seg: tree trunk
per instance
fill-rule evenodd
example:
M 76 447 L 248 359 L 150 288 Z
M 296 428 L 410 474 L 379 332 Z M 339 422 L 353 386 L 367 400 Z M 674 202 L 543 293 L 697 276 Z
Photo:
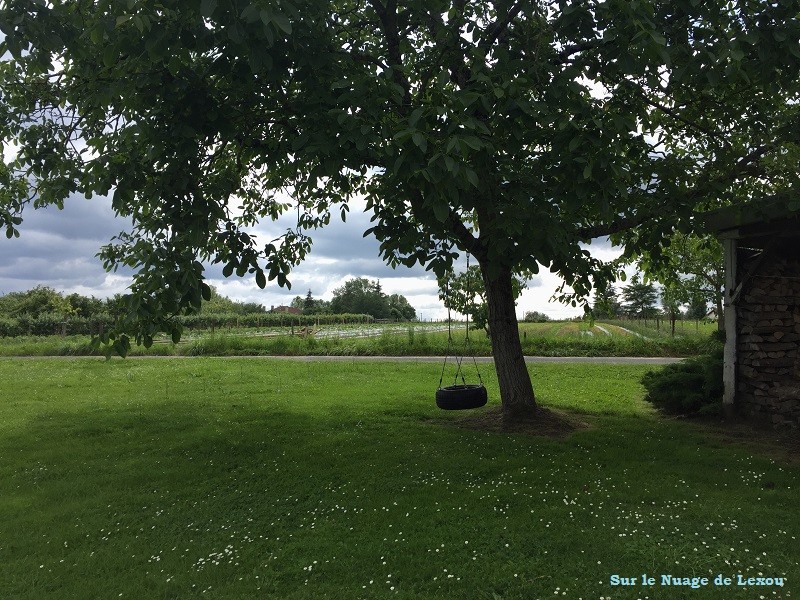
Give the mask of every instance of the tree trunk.
M 491 332 L 491 343 L 502 403 L 503 422 L 507 424 L 517 423 L 531 417 L 535 414 L 537 406 L 529 373 L 524 359 L 515 309 L 515 302 L 512 285 L 512 275 L 510 270 L 503 268 L 495 280 L 489 278 L 482 263 L 481 267 L 486 291 L 489 328 Z

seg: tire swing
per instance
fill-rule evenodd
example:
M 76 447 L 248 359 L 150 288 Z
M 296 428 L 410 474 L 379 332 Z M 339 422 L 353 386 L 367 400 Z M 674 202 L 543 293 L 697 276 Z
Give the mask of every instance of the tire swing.
M 479 384 L 468 384 L 465 379 L 465 374 L 462 368 L 465 355 L 457 356 L 454 350 L 452 354 L 457 367 L 452 386 L 442 387 L 447 361 L 453 348 L 453 340 L 451 328 L 451 311 L 448 306 L 448 344 L 438 388 L 435 395 L 438 408 L 445 410 L 459 410 L 479 408 L 487 404 L 488 397 L 487 390 L 482 380 L 478 365 L 469 337 L 469 318 L 467 314 L 465 343 L 473 360 L 478 378 Z M 469 254 L 467 254 L 467 273 L 469 269 Z M 448 295 L 450 290 L 446 289 L 444 294 Z M 458 384 L 459 375 L 461 380 Z

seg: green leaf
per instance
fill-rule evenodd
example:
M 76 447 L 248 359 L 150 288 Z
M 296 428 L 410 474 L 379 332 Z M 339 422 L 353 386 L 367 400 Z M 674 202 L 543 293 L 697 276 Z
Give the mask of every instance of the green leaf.
M 109 46 L 104 49 L 103 54 L 103 64 L 107 67 L 112 67 L 117 61 L 118 56 L 116 50 L 115 46 Z
M 201 15 L 208 18 L 212 16 L 218 5 L 218 0 L 201 0 L 200 9 Z
M 292 31 L 292 27 L 290 21 L 285 15 L 281 14 L 277 14 L 273 16 L 272 20 L 274 24 L 288 35 L 291 35 Z
M 416 126 L 424 111 L 424 108 L 420 107 L 413 111 L 409 119 L 409 123 L 410 127 L 416 127 Z
M 102 42 L 104 37 L 104 30 L 99 26 L 97 26 L 91 30 L 90 35 L 90 39 L 94 44 L 98 44 Z
M 231 276 L 235 267 L 234 262 L 229 262 L 231 263 L 226 264 L 222 272 L 224 277 L 226 277 L 226 278 Z
M 436 218 L 440 222 L 445 222 L 449 216 L 450 208 L 446 203 L 442 202 L 437 202 L 433 204 L 433 211 Z
M 466 145 L 475 150 L 480 150 L 483 146 L 481 140 L 475 136 L 465 136 L 461 139 Z
M 412 137 L 413 143 L 423 151 L 424 153 L 427 149 L 427 142 L 423 134 L 417 131 L 413 133 Z
M 255 276 L 256 282 L 259 288 L 264 289 L 266 285 L 266 277 L 263 271 L 264 270 L 258 270 Z
M 145 29 L 145 22 L 143 18 L 139 15 L 137 14 L 136 16 L 135 14 L 132 20 L 134 25 L 140 33 L 143 33 Z
M 241 19 L 248 23 L 252 23 L 260 19 L 260 12 L 257 6 L 253 4 L 248 4 L 244 9 L 241 14 Z

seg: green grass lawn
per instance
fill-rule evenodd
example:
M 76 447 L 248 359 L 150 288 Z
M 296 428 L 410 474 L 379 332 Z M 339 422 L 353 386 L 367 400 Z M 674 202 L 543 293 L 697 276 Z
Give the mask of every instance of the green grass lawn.
M 0 598 L 28 599 L 59 598 L 481 598 L 786 598 L 800 594 L 798 465 L 726 444 L 694 424 L 661 419 L 643 402 L 639 380 L 646 367 L 578 364 L 537 364 L 530 367 L 541 403 L 570 412 L 592 425 L 564 440 L 473 431 L 441 425 L 464 415 L 436 411 L 433 396 L 442 365 L 427 363 L 294 362 L 271 359 L 221 358 L 163 359 L 100 360 L 88 359 L 0 359 Z M 713 578 L 700 589 L 660 586 L 662 575 Z M 785 577 L 785 586 L 736 586 L 736 576 Z M 492 405 L 498 402 L 496 380 L 488 365 L 483 370 Z M 611 576 L 638 577 L 635 587 L 611 587 Z M 731 586 L 714 587 L 716 574 L 734 578 Z M 653 587 L 639 585 L 642 572 L 657 579 Z

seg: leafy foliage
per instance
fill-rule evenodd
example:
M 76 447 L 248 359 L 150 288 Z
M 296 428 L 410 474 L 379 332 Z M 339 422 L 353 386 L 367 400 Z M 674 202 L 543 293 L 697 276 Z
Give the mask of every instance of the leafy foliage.
M 646 400 L 668 414 L 677 414 L 714 413 L 721 410 L 721 403 L 724 390 L 723 381 L 723 353 L 719 351 L 710 355 L 687 359 L 679 363 L 666 366 L 659 371 L 650 371 L 642 378 L 642 383 L 647 390 Z
M 591 311 L 593 318 L 604 319 L 613 319 L 618 317 L 623 313 L 623 308 L 619 301 L 617 291 L 611 284 L 604 284 L 595 289 L 594 296 L 594 302 Z
M 50 314 L 59 315 L 63 319 L 78 312 L 78 306 L 86 307 L 93 304 L 90 299 L 86 299 L 76 294 L 66 298 L 62 294 L 47 286 L 38 286 L 33 289 L 23 292 L 13 292 L 0 297 L 0 316 L 11 317 L 17 317 L 24 316 L 35 319 L 44 314 Z M 75 300 L 77 304 L 73 304 L 71 300 Z
M 219 293 L 217 289 L 213 286 L 209 286 L 210 290 L 210 296 L 208 300 L 204 302 L 200 311 L 203 314 L 224 314 L 228 313 L 241 315 L 256 314 L 263 314 L 267 312 L 265 307 L 259 303 L 235 301 Z
M 330 303 L 330 311 L 335 314 L 348 313 L 361 313 L 370 315 L 376 319 L 393 319 L 408 320 L 416 318 L 416 311 L 404 296 L 396 294 L 388 296 L 383 292 L 379 281 L 372 281 L 365 278 L 355 278 L 345 282 L 343 286 L 334 290 L 332 299 Z
M 490 331 L 488 319 L 488 302 L 486 286 L 479 265 L 472 265 L 460 273 L 455 273 L 450 269 L 442 276 L 438 278 L 439 296 L 446 307 L 470 318 L 475 329 L 484 329 L 489 335 Z M 514 276 L 511 281 L 513 297 L 515 301 L 526 286 L 525 280 L 519 276 Z
M 622 288 L 622 297 L 626 311 L 629 315 L 646 319 L 655 317 L 657 313 L 656 304 L 658 297 L 658 293 L 653 283 L 643 281 L 638 273 L 631 278 L 631 282 Z
M 538 311 L 529 311 L 524 314 L 524 321 L 527 322 L 542 323 L 551 321 L 550 317 L 546 314 Z
M 636 260 L 637 266 L 651 277 L 662 283 L 667 291 L 667 298 L 671 304 L 664 308 L 674 314 L 677 305 L 688 303 L 695 318 L 704 318 L 708 313 L 708 304 L 715 306 L 721 327 L 725 277 L 722 244 L 713 236 L 674 232 L 657 251 L 642 251 Z
M 405 296 L 398 294 L 392 294 L 387 297 L 391 318 L 395 320 L 401 320 L 410 321 L 417 318 L 416 310 L 409 302 Z

